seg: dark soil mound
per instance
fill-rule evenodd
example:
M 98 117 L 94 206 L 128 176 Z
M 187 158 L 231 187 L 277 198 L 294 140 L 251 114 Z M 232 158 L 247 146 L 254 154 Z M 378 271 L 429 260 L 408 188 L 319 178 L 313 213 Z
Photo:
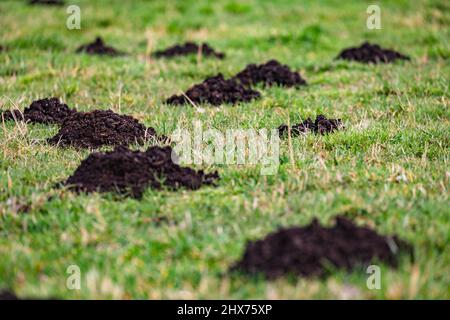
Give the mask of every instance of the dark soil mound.
M 291 136 L 297 136 L 301 133 L 313 132 L 319 134 L 323 135 L 338 130 L 342 127 L 341 119 L 328 119 L 322 115 L 318 115 L 315 121 L 312 121 L 309 117 L 301 123 L 293 125 L 291 128 Z M 278 127 L 280 137 L 284 137 L 288 135 L 288 125 L 283 124 Z
M 39 5 L 37 4 L 44 5 L 57 5 L 61 6 L 65 4 L 66 3 L 62 0 L 30 0 L 28 3 L 31 5 Z
M 271 60 L 266 63 L 259 65 L 253 64 L 249 64 L 245 69 L 238 73 L 235 77 L 237 79 L 243 84 L 250 86 L 259 83 L 263 83 L 270 86 L 276 84 L 282 86 L 291 87 L 295 86 L 306 85 L 306 81 L 301 76 L 298 72 L 291 71 L 289 67 L 275 60 Z
M 26 121 L 32 123 L 55 124 L 60 124 L 68 117 L 77 112 L 75 110 L 70 108 L 65 104 L 60 102 L 58 98 L 52 97 L 54 98 L 47 98 L 35 101 L 27 108 L 26 107 L 23 113 L 18 110 L 6 111 L 1 113 L 3 117 L 6 121 L 11 120 Z
M 0 290 L 0 300 L 20 300 L 13 292 L 6 290 Z
M 398 261 L 398 254 L 402 251 L 412 253 L 412 249 L 409 245 L 395 237 L 385 237 L 366 227 L 360 227 L 343 217 L 337 217 L 335 226 L 328 228 L 321 226 L 316 219 L 307 227 L 294 227 L 280 230 L 270 234 L 263 239 L 248 243 L 242 260 L 232 268 L 252 274 L 261 273 L 268 278 L 275 278 L 289 274 L 308 277 L 313 276 L 324 276 L 332 268 L 344 269 L 349 271 L 358 267 L 364 267 L 371 263 L 382 262 L 395 267 Z
M 22 112 L 19 110 L 16 109 L 12 110 L 6 110 L 4 111 L 0 110 L 0 121 L 11 121 L 15 120 L 18 121 L 22 121 L 24 120 Z
M 337 59 L 341 59 L 366 63 L 389 63 L 394 61 L 398 59 L 405 60 L 410 60 L 409 57 L 393 50 L 381 48 L 378 44 L 372 44 L 365 42 L 359 47 L 352 47 L 345 49 L 338 55 Z
M 76 51 L 78 53 L 85 53 L 93 55 L 103 55 L 114 56 L 123 55 L 124 53 L 112 47 L 108 46 L 106 46 L 102 38 L 101 37 L 97 37 L 94 42 L 83 45 L 79 47 Z
M 156 138 L 156 131 L 152 128 L 147 128 L 131 116 L 117 114 L 110 110 L 97 110 L 90 112 L 78 112 L 67 118 L 63 123 L 58 133 L 53 137 L 49 139 L 49 143 L 61 146 L 70 146 L 78 148 L 98 148 L 102 146 L 108 146 L 127 145 L 135 143 L 143 143 L 145 140 L 153 137 Z
M 235 80 L 231 79 L 225 80 L 222 74 L 218 74 L 217 76 L 207 78 L 202 83 L 195 85 L 188 90 L 185 94 L 189 99 L 188 99 L 183 95 L 174 95 L 165 101 L 169 104 L 190 104 L 189 98 L 193 103 L 209 103 L 217 106 L 226 103 L 234 104 L 238 102 L 246 102 L 260 97 L 260 93 L 245 87 Z
M 181 45 L 175 45 L 166 49 L 154 52 L 153 55 L 155 57 L 164 57 L 168 58 L 177 56 L 181 56 L 193 54 L 198 54 L 200 51 L 203 56 L 213 56 L 222 59 L 225 57 L 225 53 L 217 52 L 211 47 L 205 43 L 201 44 L 200 46 L 192 42 L 187 42 Z
M 173 190 L 183 187 L 194 190 L 200 188 L 203 184 L 208 185 L 212 185 L 215 180 L 219 178 L 217 172 L 206 174 L 202 171 L 196 171 L 187 167 L 181 167 L 172 161 L 172 151 L 171 147 L 162 147 L 154 146 L 149 148 L 146 152 L 136 151 L 131 151 L 128 147 L 120 146 L 110 152 L 102 153 L 92 153 L 83 161 L 71 177 L 69 177 L 65 184 L 70 186 L 69 188 L 78 192 L 114 192 L 140 198 L 145 189 L 149 187 L 159 189 L 165 186 Z
M 53 123 L 60 124 L 68 117 L 76 113 L 76 110 L 70 108 L 65 104 L 60 102 L 58 98 L 49 98 L 35 101 L 27 108 L 24 110 L 24 114 L 25 120 L 35 123 Z

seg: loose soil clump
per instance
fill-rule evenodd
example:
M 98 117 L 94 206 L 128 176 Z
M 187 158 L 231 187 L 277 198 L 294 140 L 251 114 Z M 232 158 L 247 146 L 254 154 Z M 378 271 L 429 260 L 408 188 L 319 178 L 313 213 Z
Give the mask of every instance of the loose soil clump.
M 377 232 L 366 227 L 359 227 L 345 217 L 339 216 L 336 220 L 335 226 L 327 228 L 320 225 L 316 218 L 309 226 L 286 228 L 270 234 L 261 240 L 248 242 L 243 258 L 231 269 L 243 271 L 250 274 L 262 274 L 269 279 L 273 279 L 290 274 L 303 277 L 324 276 L 332 269 L 343 269 L 349 271 L 359 267 L 364 267 L 372 263 L 382 262 L 394 267 L 397 266 L 399 253 L 407 252 L 412 255 L 412 249 L 410 245 L 400 240 L 396 236 L 392 237 L 381 236 Z
M 164 147 L 155 146 L 151 147 L 145 152 L 131 150 L 127 147 L 123 146 L 118 146 L 113 151 L 102 153 L 96 152 L 91 154 L 81 163 L 72 176 L 68 178 L 65 184 L 69 186 L 69 189 L 79 192 L 116 192 L 120 194 L 127 195 L 137 198 L 141 197 L 146 188 L 150 187 L 156 189 L 160 189 L 164 187 L 174 190 L 181 188 L 185 188 L 194 190 L 198 189 L 203 185 L 214 185 L 214 183 L 219 177 L 217 172 L 206 174 L 202 171 L 196 171 L 188 167 L 181 167 L 173 162 L 172 157 L 172 148 L 168 146 Z
M 95 110 L 91 112 L 78 112 L 67 118 L 63 123 L 58 133 L 53 137 L 48 140 L 50 144 L 66 147 L 85 148 L 95 149 L 104 146 L 108 146 L 129 145 L 134 143 L 143 144 L 147 139 L 154 138 L 165 140 L 164 136 L 158 137 L 155 130 L 151 127 L 147 128 L 136 119 L 130 116 L 117 114 L 110 110 Z
M 28 107 L 22 112 L 18 110 L 5 111 L 1 112 L 2 118 L 6 121 L 12 120 L 21 121 L 26 121 L 31 123 L 54 124 L 61 124 L 68 117 L 76 113 L 76 109 L 71 109 L 65 104 L 61 102 L 58 98 L 53 97 L 51 98 L 47 98 L 35 101 Z
M 203 81 L 202 83 L 195 85 L 186 91 L 185 95 L 174 95 L 167 99 L 166 103 L 175 105 L 188 104 L 192 102 L 197 104 L 206 103 L 217 106 L 226 103 L 234 104 L 240 102 L 247 102 L 260 97 L 260 93 L 254 90 L 247 88 L 234 79 L 225 80 L 222 74 L 218 74 L 217 76 L 210 77 Z
M 342 123 L 341 119 L 328 119 L 323 115 L 318 115 L 314 121 L 309 117 L 301 123 L 293 125 L 290 131 L 291 136 L 297 136 L 302 133 L 312 132 L 323 135 L 338 130 L 342 127 Z M 288 126 L 285 124 L 283 124 L 278 127 L 278 130 L 280 137 L 284 137 L 288 136 Z
M 66 3 L 62 0 L 30 0 L 28 3 L 31 5 L 56 5 L 61 6 L 65 4 Z
M 15 121 L 13 120 L 20 121 L 24 121 L 23 113 L 19 110 L 18 109 L 14 109 L 12 110 L 0 110 L 0 120 L 3 121 Z
M 356 61 L 364 63 L 389 63 L 393 62 L 397 60 L 409 60 L 411 58 L 398 52 L 390 49 L 382 49 L 379 45 L 375 44 L 370 44 L 369 42 L 365 42 L 359 47 L 352 47 L 345 49 L 338 55 L 337 59 L 341 59 L 345 60 Z
M 266 63 L 258 65 L 254 64 L 250 64 L 243 70 L 234 77 L 243 84 L 249 86 L 259 83 L 263 83 L 268 86 L 275 85 L 290 87 L 306 85 L 306 81 L 301 76 L 298 72 L 291 71 L 289 67 L 275 60 L 271 60 Z
M 221 59 L 225 57 L 224 53 L 216 51 L 206 43 L 202 43 L 200 46 L 192 42 L 187 42 L 180 45 L 175 45 L 166 49 L 154 52 L 153 56 L 158 58 L 162 57 L 169 58 L 177 56 L 182 56 L 201 53 L 201 55 L 206 56 L 212 56 Z
M 79 47 L 76 51 L 78 53 L 84 53 L 93 55 L 97 55 L 116 56 L 123 55 L 124 53 L 112 47 L 106 45 L 101 37 L 97 37 L 94 42 L 83 45 Z

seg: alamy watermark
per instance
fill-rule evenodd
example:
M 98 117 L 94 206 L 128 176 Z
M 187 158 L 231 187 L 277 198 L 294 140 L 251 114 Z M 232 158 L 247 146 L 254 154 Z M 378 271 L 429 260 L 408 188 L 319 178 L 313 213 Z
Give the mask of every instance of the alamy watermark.
M 79 266 L 77 265 L 71 265 L 66 269 L 66 273 L 69 275 L 66 280 L 66 285 L 67 289 L 72 290 L 80 290 L 81 288 L 81 271 Z
M 379 6 L 377 5 L 371 5 L 369 6 L 368 6 L 366 11 L 369 16 L 367 17 L 366 24 L 367 28 L 371 30 L 376 29 L 381 29 L 381 10 Z
M 377 265 L 371 265 L 367 267 L 366 272 L 366 273 L 371 275 L 367 278 L 366 284 L 367 288 L 371 290 L 380 290 L 381 288 L 381 268 Z
M 66 25 L 67 29 L 72 30 L 80 30 L 81 28 L 81 10 L 79 6 L 75 5 L 71 5 L 67 7 L 66 13 L 69 15 L 66 21 Z
M 204 130 L 201 121 L 193 121 L 192 130 L 184 129 L 178 129 L 171 135 L 171 139 L 175 144 L 172 155 L 172 160 L 176 163 L 184 165 L 190 164 L 203 165 L 218 165 L 222 164 L 233 165 L 260 165 L 260 175 L 273 175 L 278 172 L 279 162 L 279 147 L 280 141 L 279 134 L 277 129 L 267 130 L 269 129 L 228 129 L 223 132 L 219 130 L 212 128 Z

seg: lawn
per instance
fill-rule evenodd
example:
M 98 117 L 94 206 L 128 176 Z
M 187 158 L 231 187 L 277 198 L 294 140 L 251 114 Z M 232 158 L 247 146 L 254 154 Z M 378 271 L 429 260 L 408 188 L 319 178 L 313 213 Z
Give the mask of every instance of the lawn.
M 18 0 L 0 1 L 0 44 L 8 48 L 0 53 L 0 109 L 25 108 L 35 99 L 55 96 L 79 110 L 110 109 L 136 118 L 168 136 L 177 128 L 192 129 L 192 120 L 200 120 L 204 129 L 257 128 L 275 129 L 281 124 L 320 114 L 342 119 L 346 129 L 325 136 L 307 134 L 280 145 L 280 166 L 276 175 L 260 176 L 259 166 L 239 165 L 198 166 L 209 171 L 218 170 L 221 177 L 217 187 L 204 187 L 196 191 L 147 190 L 141 200 L 99 193 L 78 195 L 55 185 L 66 179 L 91 151 L 57 148 L 45 142 L 59 130 L 56 126 L 4 122 L 0 126 L 0 287 L 14 290 L 19 296 L 73 298 L 164 299 L 233 299 L 237 298 L 274 299 L 358 298 L 389 299 L 449 299 L 450 234 L 449 169 L 450 142 L 449 75 L 450 5 L 445 1 L 380 1 L 382 29 L 372 31 L 366 27 L 368 1 L 233 1 L 165 1 L 73 0 L 81 9 L 81 30 L 66 29 L 66 7 L 29 6 Z M 328 226 L 336 215 L 344 215 L 383 234 L 396 234 L 414 247 L 414 260 L 403 257 L 397 269 L 381 265 L 381 290 L 368 290 L 366 270 L 350 272 L 336 271 L 324 279 L 284 278 L 269 280 L 229 272 L 229 268 L 242 256 L 247 241 L 258 239 L 283 226 L 306 225 L 315 217 Z M 231 106 L 169 106 L 164 100 L 219 72 L 230 77 L 250 63 L 261 63 L 274 58 L 299 71 L 309 84 L 304 88 L 258 87 L 263 99 Z M 410 61 L 373 65 L 333 60 L 343 48 L 358 45 L 367 40 L 412 56 Z M 182 57 L 171 59 L 149 59 L 149 51 L 186 41 L 206 42 L 227 55 L 225 59 Z M 128 56 L 109 58 L 74 53 L 77 47 L 99 35 Z M 81 290 L 69 290 L 66 285 L 68 266 L 77 264 L 81 271 Z

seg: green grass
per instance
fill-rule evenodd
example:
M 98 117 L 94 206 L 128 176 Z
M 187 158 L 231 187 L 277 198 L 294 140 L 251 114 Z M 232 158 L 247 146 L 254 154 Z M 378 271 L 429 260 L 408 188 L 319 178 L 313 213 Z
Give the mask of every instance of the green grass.
M 205 128 L 275 128 L 289 118 L 291 122 L 321 113 L 343 119 L 346 130 L 322 137 L 310 135 L 292 140 L 293 162 L 286 141 L 281 145 L 281 164 L 277 175 L 261 177 L 257 166 L 214 166 L 206 170 L 218 169 L 222 178 L 218 187 L 178 192 L 148 190 L 142 200 L 120 199 L 108 194 L 76 195 L 53 186 L 68 177 L 89 152 L 57 149 L 44 142 L 57 131 L 56 126 L 0 124 L 0 288 L 11 288 L 22 296 L 74 298 L 335 298 L 449 298 L 449 269 L 450 217 L 448 193 L 450 174 L 448 163 L 450 151 L 449 106 L 450 7 L 446 1 L 381 1 L 382 30 L 366 29 L 366 9 L 371 1 L 276 1 L 158 1 L 78 0 L 82 13 L 82 30 L 66 30 L 66 8 L 29 7 L 18 1 L 0 1 L 0 43 L 10 48 L 0 54 L 0 108 L 26 107 L 35 99 L 56 95 L 79 110 L 110 109 L 134 116 L 160 133 L 168 135 L 178 127 L 189 128 L 193 119 L 201 120 Z M 315 217 L 328 225 L 337 214 L 343 214 L 384 234 L 397 234 L 415 247 L 415 261 L 403 259 L 397 270 L 382 266 L 382 290 L 367 290 L 367 274 L 336 272 L 325 280 L 285 279 L 270 281 L 228 273 L 228 269 L 242 254 L 247 240 L 260 238 L 282 226 L 306 225 Z M 219 71 L 229 76 L 253 62 L 262 62 L 274 58 L 299 70 L 310 85 L 302 89 L 259 88 L 263 96 L 261 100 L 234 106 L 204 107 L 204 114 L 189 106 L 173 107 L 163 104 L 164 99 Z M 342 48 L 360 44 L 366 39 L 411 55 L 413 61 L 377 66 L 333 61 Z M 186 58 L 149 61 L 147 43 L 155 50 L 184 40 L 205 41 L 227 54 L 226 60 Z M 125 57 L 109 59 L 73 54 L 78 46 L 93 39 L 98 34 L 110 44 L 131 54 Z M 82 290 L 66 289 L 66 268 L 73 263 L 82 271 Z M 32 206 L 28 213 L 17 212 L 20 203 Z

